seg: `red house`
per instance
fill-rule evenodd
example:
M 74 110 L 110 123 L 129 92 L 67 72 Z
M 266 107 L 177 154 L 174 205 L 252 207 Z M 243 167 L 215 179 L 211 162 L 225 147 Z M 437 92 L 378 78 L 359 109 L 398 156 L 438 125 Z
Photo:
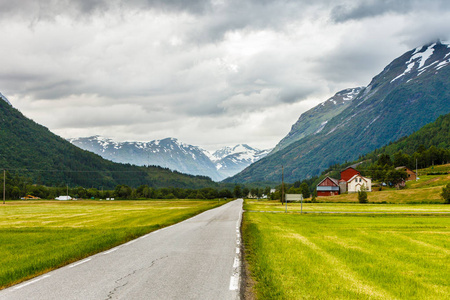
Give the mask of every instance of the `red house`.
M 349 167 L 340 172 L 341 176 L 341 181 L 343 181 L 348 182 L 353 176 L 357 175 L 361 175 L 359 171 L 358 171 L 352 167 Z
M 320 182 L 317 186 L 317 196 L 328 196 L 339 195 L 339 183 L 337 179 L 334 179 L 330 177 L 326 177 L 325 179 Z

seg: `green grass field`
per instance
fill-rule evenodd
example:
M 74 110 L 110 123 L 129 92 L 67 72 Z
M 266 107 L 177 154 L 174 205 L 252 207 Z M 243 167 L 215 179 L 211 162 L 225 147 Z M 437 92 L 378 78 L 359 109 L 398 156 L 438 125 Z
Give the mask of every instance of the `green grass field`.
M 429 213 L 444 212 L 450 214 L 450 205 L 446 204 L 416 204 L 412 205 L 404 204 L 380 204 L 340 203 L 303 203 L 303 206 L 299 203 L 288 203 L 287 208 L 287 212 L 293 212 L 300 213 L 301 209 L 305 213 L 318 213 L 322 212 L 326 213 L 333 212 L 341 212 L 350 213 L 354 212 L 375 213 Z M 244 210 L 251 211 L 284 212 L 287 207 L 278 200 L 270 201 L 245 200 Z
M 243 232 L 245 254 L 251 276 L 255 283 L 254 290 L 258 299 L 450 299 L 450 205 L 446 204 L 440 196 L 443 186 L 450 182 L 450 175 L 421 175 L 419 181 L 407 182 L 407 188 L 402 190 L 390 189 L 368 193 L 369 204 L 358 204 L 357 194 L 347 194 L 330 197 L 317 197 L 318 203 L 303 203 L 303 215 L 299 214 L 301 203 L 288 203 L 288 214 L 283 213 L 286 207 L 278 201 L 266 201 L 246 200 L 244 205 Z
M 173 224 L 209 209 L 219 205 L 217 201 L 69 201 L 65 202 L 57 201 L 9 201 L 4 205 L 0 205 L 0 289 L 99 252 L 103 251 L 160 228 Z
M 450 215 L 337 215 L 297 214 L 246 212 L 244 216 L 243 235 L 246 251 L 246 259 L 249 264 L 250 273 L 255 282 L 254 290 L 258 299 L 450 299 Z

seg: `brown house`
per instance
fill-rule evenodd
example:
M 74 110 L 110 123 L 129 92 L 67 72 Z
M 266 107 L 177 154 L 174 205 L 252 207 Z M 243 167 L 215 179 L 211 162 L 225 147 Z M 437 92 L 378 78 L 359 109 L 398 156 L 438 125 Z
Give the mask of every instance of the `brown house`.
M 404 180 L 407 181 L 416 180 L 417 176 L 416 173 L 411 170 L 405 166 L 399 166 L 401 167 L 397 167 L 396 170 L 404 170 L 407 174 L 407 178 Z
M 317 196 L 328 196 L 339 195 L 339 181 L 336 179 L 329 177 L 327 177 L 321 181 L 317 186 Z

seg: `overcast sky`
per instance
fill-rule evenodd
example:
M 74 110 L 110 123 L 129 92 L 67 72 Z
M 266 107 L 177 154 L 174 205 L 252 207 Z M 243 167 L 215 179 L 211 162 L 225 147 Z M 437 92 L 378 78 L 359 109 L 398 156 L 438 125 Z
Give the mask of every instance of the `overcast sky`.
M 24 0 L 17 1 L 0 0 L 0 91 L 24 114 L 64 138 L 100 135 L 120 141 L 147 141 L 169 137 L 211 150 L 227 145 L 245 143 L 262 149 L 273 147 L 289 132 L 291 126 L 303 112 L 345 88 L 364 86 L 391 61 L 408 50 L 437 39 L 450 40 L 450 0 L 380 0 L 364 1 L 298 0 L 294 1 L 240 0 Z

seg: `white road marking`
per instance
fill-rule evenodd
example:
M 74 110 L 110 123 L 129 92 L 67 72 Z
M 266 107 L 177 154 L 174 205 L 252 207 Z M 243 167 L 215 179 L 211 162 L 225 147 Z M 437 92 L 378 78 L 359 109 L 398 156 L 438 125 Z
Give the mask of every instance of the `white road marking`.
M 28 282 L 16 287 L 14 287 L 14 290 L 17 290 L 24 287 L 37 282 L 43 279 L 50 277 L 52 275 L 43 275 L 43 276 L 29 282 Z
M 240 265 L 240 261 L 238 257 L 235 257 L 234 261 L 233 268 L 238 268 Z
M 241 260 L 240 259 L 240 250 L 241 238 L 240 229 L 242 214 L 242 210 L 241 208 L 240 215 L 240 216 L 236 224 L 236 255 L 234 259 L 233 268 L 233 274 L 230 278 L 230 282 L 229 289 L 231 291 L 235 291 L 239 289 L 240 275 Z
M 239 276 L 237 275 L 233 275 L 232 277 L 231 275 L 229 289 L 231 291 L 236 291 L 238 289 L 239 283 Z
M 73 268 L 74 267 L 82 264 L 87 262 L 91 260 L 91 258 L 87 258 L 89 259 L 84 259 L 86 260 L 81 261 L 69 266 L 69 268 Z
M 114 248 L 112 249 L 107 251 L 102 254 L 108 254 L 113 252 L 117 250 L 118 250 L 118 248 Z
M 138 240 L 134 239 L 136 240 L 132 240 L 128 242 L 125 244 L 123 245 L 130 245 L 136 242 Z

